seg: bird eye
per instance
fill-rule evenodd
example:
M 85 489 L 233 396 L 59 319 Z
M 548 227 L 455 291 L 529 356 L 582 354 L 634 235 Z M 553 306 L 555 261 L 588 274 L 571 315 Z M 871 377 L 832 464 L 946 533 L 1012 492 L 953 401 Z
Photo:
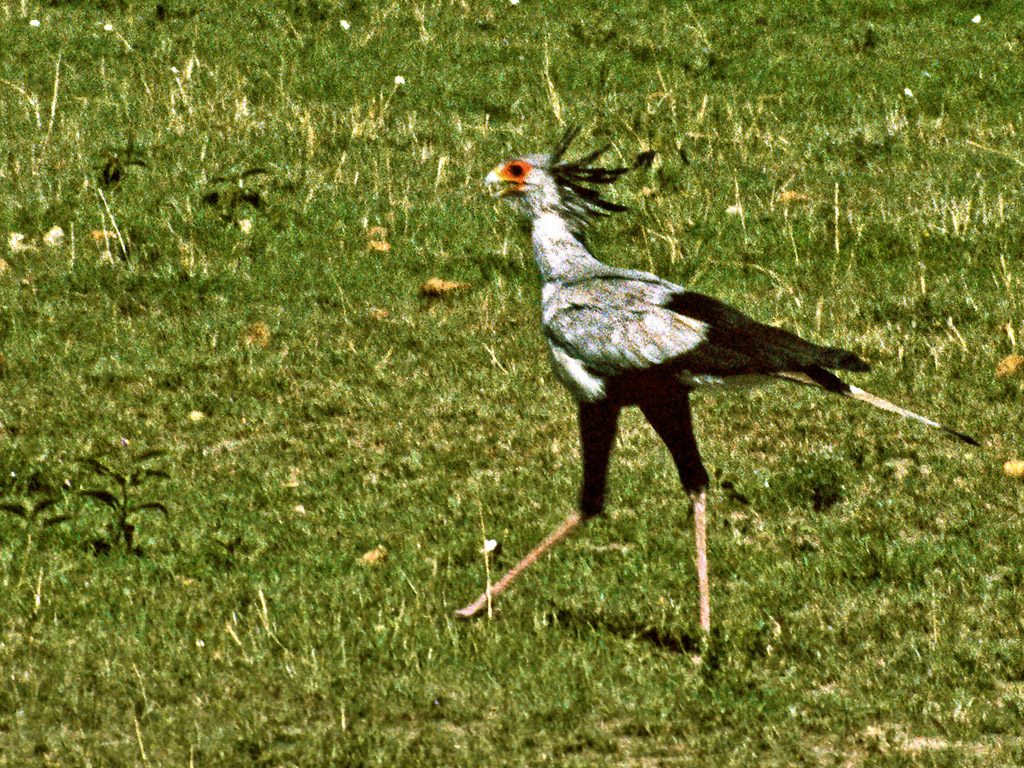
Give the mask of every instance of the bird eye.
M 513 177 L 518 178 L 522 177 L 525 172 L 523 165 L 516 163 L 510 163 L 506 169 L 508 174 Z

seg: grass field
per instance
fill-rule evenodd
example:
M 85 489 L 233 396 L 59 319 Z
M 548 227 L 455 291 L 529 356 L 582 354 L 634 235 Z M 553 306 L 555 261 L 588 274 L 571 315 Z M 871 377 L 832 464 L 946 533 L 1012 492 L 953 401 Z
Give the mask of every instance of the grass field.
M 347 0 L 23 2 L 0 2 L 0 421 L 0 766 L 316 766 L 981 766 L 1024 765 L 1024 483 L 1003 473 L 1003 462 L 1022 457 L 1021 376 L 995 374 L 1023 338 L 1024 27 L 1018 2 L 539 2 L 376 3 Z M 667 453 L 636 413 L 625 419 L 613 465 L 608 515 L 543 562 L 505 597 L 494 620 L 458 624 L 451 615 L 571 510 L 579 477 L 574 408 L 547 369 L 530 246 L 510 212 L 485 197 L 479 180 L 505 156 L 548 149 L 567 124 L 583 125 L 589 142 L 612 141 L 612 160 L 658 151 L 654 168 L 626 177 L 613 194 L 631 210 L 599 225 L 590 244 L 609 263 L 652 270 L 818 341 L 852 348 L 876 367 L 854 383 L 980 437 L 979 449 L 851 403 L 782 388 L 696 398 L 697 432 L 713 479 L 709 524 L 714 637 L 700 647 L 688 509 Z M 418 295 L 430 276 L 470 284 L 435 300 Z M 482 539 L 501 544 L 485 563 Z

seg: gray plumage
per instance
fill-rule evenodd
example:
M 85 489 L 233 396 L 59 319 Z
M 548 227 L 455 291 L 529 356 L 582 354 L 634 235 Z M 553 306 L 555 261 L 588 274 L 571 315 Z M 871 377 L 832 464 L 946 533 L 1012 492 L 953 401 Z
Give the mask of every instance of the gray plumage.
M 549 344 L 561 349 L 599 376 L 613 376 L 669 364 L 704 343 L 707 329 L 705 324 L 673 311 L 669 306 L 679 288 L 648 275 L 620 271 L 604 273 L 568 282 L 548 283 L 542 307 L 542 324 Z

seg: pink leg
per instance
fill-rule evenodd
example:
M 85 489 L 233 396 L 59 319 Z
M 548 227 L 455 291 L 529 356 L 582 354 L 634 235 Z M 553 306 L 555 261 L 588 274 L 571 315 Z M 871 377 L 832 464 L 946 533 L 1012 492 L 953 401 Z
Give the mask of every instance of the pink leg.
M 580 514 L 574 513 L 568 517 L 557 530 L 553 532 L 512 568 L 489 590 L 482 593 L 477 600 L 456 612 L 457 616 L 465 619 L 472 618 L 488 604 L 488 600 L 496 597 L 508 587 L 516 577 L 537 560 L 548 550 L 568 535 L 583 519 Z
M 702 491 L 691 495 L 694 519 L 696 552 L 695 559 L 698 580 L 699 598 L 699 619 L 702 632 L 706 635 L 710 635 L 710 594 L 708 572 L 706 527 L 706 493 Z

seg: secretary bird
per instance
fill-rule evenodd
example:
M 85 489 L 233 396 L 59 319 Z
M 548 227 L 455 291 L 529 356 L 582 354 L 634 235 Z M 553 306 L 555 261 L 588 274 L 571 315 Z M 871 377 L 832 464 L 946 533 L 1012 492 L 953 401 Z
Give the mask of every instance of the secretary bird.
M 508 587 L 517 576 L 582 523 L 602 513 L 608 466 L 621 408 L 637 405 L 669 450 L 691 503 L 695 532 L 700 627 L 706 637 L 710 631 L 710 597 L 706 543 L 706 493 L 709 477 L 703 466 L 693 432 L 689 393 L 698 387 L 777 380 L 811 386 L 941 429 L 970 445 L 978 445 L 974 439 L 842 381 L 832 371 L 867 372 L 870 366 L 852 351 L 813 344 L 789 332 L 756 321 L 720 301 L 642 271 L 611 267 L 597 260 L 587 249 L 583 236 L 594 219 L 626 208 L 604 199 L 594 185 L 609 185 L 631 169 L 594 167 L 607 146 L 571 163 L 562 159 L 579 130 L 569 129 L 550 155 L 527 155 L 501 163 L 486 176 L 485 183 L 530 219 L 535 260 L 542 281 L 541 316 L 554 373 L 576 399 L 582 446 L 583 476 L 578 509 L 477 600 L 456 612 L 461 618 L 471 618 Z

